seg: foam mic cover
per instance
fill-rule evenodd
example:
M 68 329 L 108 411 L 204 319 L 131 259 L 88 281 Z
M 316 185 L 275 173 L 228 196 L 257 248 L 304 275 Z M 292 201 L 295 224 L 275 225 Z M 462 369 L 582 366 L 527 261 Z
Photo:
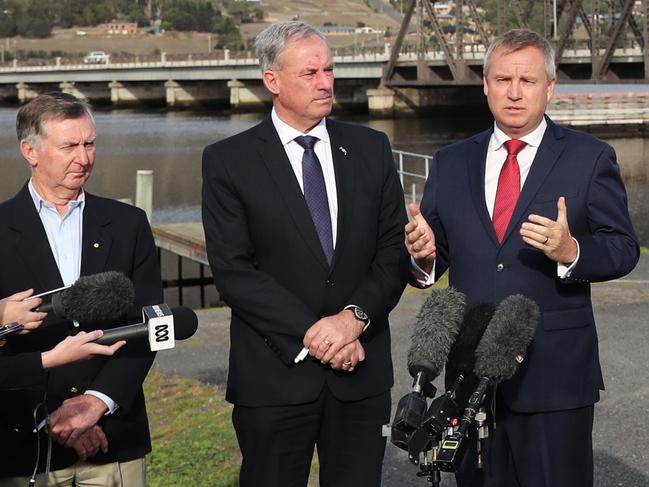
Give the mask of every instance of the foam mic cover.
M 540 311 L 536 303 L 523 295 L 514 295 L 506 298 L 496 307 L 493 317 L 482 338 L 476 350 L 476 361 L 474 372 L 476 376 L 488 378 L 495 382 L 499 382 L 511 378 L 515 372 L 533 338 L 540 315 Z
M 408 352 L 408 367 L 410 374 L 414 377 L 423 371 L 427 376 L 427 380 L 431 380 L 438 376 L 446 361 L 450 348 L 454 341 L 463 318 L 465 303 L 465 295 L 450 287 L 445 289 L 434 289 L 431 294 L 423 304 L 418 314 L 411 338 L 411 346 Z
M 455 341 L 451 348 L 448 358 L 448 365 L 460 373 L 466 376 L 472 373 L 475 365 L 475 355 L 476 349 L 488 325 L 494 314 L 495 306 L 490 303 L 480 303 L 470 308 L 466 314 L 459 332 Z
M 126 340 L 143 339 L 149 337 L 149 323 L 145 322 L 104 330 L 103 336 L 94 342 L 104 345 L 111 345 L 120 340 Z M 172 309 L 174 338 L 177 340 L 184 340 L 193 336 L 197 329 L 198 325 L 198 317 L 192 309 L 185 307 L 177 307 Z
M 113 320 L 122 316 L 133 306 L 135 299 L 135 291 L 132 281 L 122 273 L 114 271 L 109 271 L 80 277 L 71 287 L 53 295 L 51 305 L 39 306 L 39 311 L 52 312 L 60 318 L 82 322 Z

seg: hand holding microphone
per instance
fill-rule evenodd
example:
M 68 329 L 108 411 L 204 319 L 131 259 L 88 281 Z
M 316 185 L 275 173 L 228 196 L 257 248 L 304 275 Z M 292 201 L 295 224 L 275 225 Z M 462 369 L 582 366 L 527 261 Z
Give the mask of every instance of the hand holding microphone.
M 96 343 L 105 333 L 101 330 L 95 330 L 87 333 L 82 331 L 74 336 L 69 336 L 59 343 L 51 350 L 41 353 L 43 368 L 50 368 L 81 360 L 88 359 L 95 355 L 100 355 L 111 356 L 127 342 L 120 340 L 109 346 Z
M 34 311 L 41 303 L 41 298 L 33 298 L 29 299 L 33 294 L 33 289 L 29 289 L 24 291 L 19 292 L 0 300 L 0 324 L 20 323 L 22 326 L 20 333 L 25 333 L 38 327 L 46 316 L 46 312 Z

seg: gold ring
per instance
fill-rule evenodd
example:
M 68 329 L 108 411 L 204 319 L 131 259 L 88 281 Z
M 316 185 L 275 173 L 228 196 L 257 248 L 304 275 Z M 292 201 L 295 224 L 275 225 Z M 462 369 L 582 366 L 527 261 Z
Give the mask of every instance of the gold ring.
M 323 343 L 328 346 L 332 345 L 330 344 L 332 343 L 328 340 L 327 339 L 323 340 Z
M 546 236 L 545 241 L 544 240 L 543 245 L 547 244 L 547 243 L 549 240 L 549 236 Z
M 348 362 L 343 362 L 342 366 L 344 367 L 348 367 L 351 366 L 352 362 L 350 361 Z

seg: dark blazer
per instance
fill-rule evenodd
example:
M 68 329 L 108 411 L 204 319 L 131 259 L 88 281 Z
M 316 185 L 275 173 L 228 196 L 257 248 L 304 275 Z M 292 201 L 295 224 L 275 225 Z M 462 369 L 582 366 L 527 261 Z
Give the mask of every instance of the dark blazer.
M 203 217 L 209 258 L 218 291 L 232 310 L 229 371 L 226 399 L 236 404 L 250 406 L 297 404 L 315 400 L 326 383 L 335 396 L 344 400 L 361 399 L 385 392 L 393 384 L 388 314 L 398 301 L 404 286 L 399 277 L 399 260 L 403 247 L 403 226 L 406 220 L 403 196 L 387 137 L 382 133 L 363 127 L 327 120 L 334 162 L 338 202 L 337 242 L 331 268 L 327 263 L 302 192 L 269 116 L 258 125 L 240 134 L 206 147 L 203 156 Z M 360 337 L 368 358 L 353 373 L 337 372 L 309 357 L 296 366 L 292 361 L 302 348 L 304 333 L 321 317 L 335 314 L 351 303 L 362 307 L 371 317 L 371 325 Z
M 437 243 L 436 277 L 449 269 L 449 283 L 466 294 L 469 305 L 484 302 L 497 303 L 511 294 L 524 294 L 538 303 L 542 313 L 533 342 L 523 363 L 513 378 L 499 386 L 510 409 L 521 412 L 536 412 L 577 408 L 595 403 L 603 386 L 598 354 L 598 342 L 590 295 L 590 283 L 618 278 L 631 271 L 639 259 L 639 246 L 628 215 L 626 194 L 613 149 L 605 143 L 587 134 L 559 127 L 547 118 L 548 125 L 517 204 L 502 244 L 498 243 L 484 198 L 484 181 L 486 154 L 492 129 L 440 150 L 434 157 L 421 206 L 422 213 L 433 228 Z M 563 281 L 557 277 L 557 265 L 541 252 L 525 244 L 519 233 L 520 225 L 533 213 L 556 219 L 558 196 L 565 196 L 570 230 L 580 247 L 580 258 L 569 279 Z
M 0 391 L 7 389 L 28 387 L 44 383 L 46 376 L 44 368 L 43 370 L 41 355 L 38 351 L 29 353 L 24 353 L 13 356 L 0 355 Z
M 35 461 L 35 448 L 32 414 L 34 406 L 43 400 L 43 392 L 47 392 L 47 407 L 52 413 L 64 400 L 88 389 L 100 391 L 114 400 L 120 406 L 114 414 L 105 416 L 99 422 L 107 437 L 109 445 L 108 454 L 99 453 L 88 461 L 100 463 L 130 460 L 144 456 L 151 448 L 142 384 L 155 357 L 142 343 L 130 343 L 112 357 L 98 357 L 90 360 L 51 369 L 43 387 L 0 392 L 0 444 L 8 455 L 0 456 L 0 476 L 30 475 Z M 86 193 L 83 224 L 81 275 L 88 275 L 109 270 L 121 271 L 133 281 L 136 291 L 136 303 L 124 319 L 113 323 L 81 323 L 82 330 L 102 329 L 141 321 L 141 306 L 160 303 L 163 299 L 159 266 L 152 234 L 144 211 L 129 205 Z M 43 227 L 26 184 L 16 196 L 0 205 L 0 253 L 0 296 L 6 296 L 18 291 L 33 287 L 37 293 L 60 287 L 62 282 Z M 11 337 L 0 353 L 9 354 L 49 350 L 74 331 L 71 323 L 49 315 L 40 328 L 30 334 Z M 78 458 L 73 450 L 55 446 L 52 457 L 52 470 L 73 464 Z

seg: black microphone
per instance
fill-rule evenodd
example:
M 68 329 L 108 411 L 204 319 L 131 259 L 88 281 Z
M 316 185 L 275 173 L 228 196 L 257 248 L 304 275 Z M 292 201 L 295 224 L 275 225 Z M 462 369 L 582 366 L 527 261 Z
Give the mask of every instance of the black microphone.
M 455 432 L 444 439 L 437 456 L 436 464 L 442 471 L 455 472 L 459 466 L 466 447 L 464 440 L 468 434 L 468 429 L 484 400 L 488 384 L 495 384 L 512 377 L 523 360 L 526 351 L 534 336 L 540 313 L 537 303 L 522 295 L 514 295 L 506 298 L 497 306 L 493 316 L 475 352 L 476 359 L 474 373 L 480 380 L 468 401 L 459 428 Z
M 420 426 L 422 417 L 426 410 L 426 397 L 433 397 L 437 391 L 431 382 L 437 377 L 444 366 L 447 356 L 456 336 L 463 317 L 465 302 L 465 295 L 452 288 L 435 289 L 423 304 L 418 314 L 411 338 L 411 346 L 408 353 L 408 371 L 414 379 L 412 392 L 402 397 L 399 401 L 392 425 L 391 442 L 403 450 L 408 450 L 409 435 Z
M 192 309 L 185 307 L 176 307 L 171 309 L 165 304 L 142 307 L 143 321 L 139 323 L 105 330 L 103 336 L 94 342 L 103 345 L 111 345 L 120 340 L 129 340 L 148 339 L 150 351 L 158 351 L 173 348 L 176 340 L 184 340 L 194 335 L 198 325 L 198 318 Z
M 476 349 L 488 325 L 494 314 L 495 305 L 487 303 L 482 303 L 471 307 L 465 316 L 459 333 L 448 355 L 447 368 L 447 373 L 452 370 L 457 373 L 455 380 L 447 391 L 432 401 L 421 422 L 421 426 L 412 434 L 409 444 L 409 453 L 412 461 L 417 464 L 419 453 L 430 450 L 435 442 L 439 441 L 448 426 L 451 419 L 458 417 L 461 411 L 457 401 L 457 394 L 460 387 L 469 376 L 473 374 Z
M 109 271 L 80 277 L 74 284 L 53 294 L 51 303 L 40 306 L 36 311 L 52 312 L 59 318 L 81 322 L 112 320 L 116 319 L 125 314 L 135 301 L 135 291 L 132 281 L 122 273 L 114 271 Z

